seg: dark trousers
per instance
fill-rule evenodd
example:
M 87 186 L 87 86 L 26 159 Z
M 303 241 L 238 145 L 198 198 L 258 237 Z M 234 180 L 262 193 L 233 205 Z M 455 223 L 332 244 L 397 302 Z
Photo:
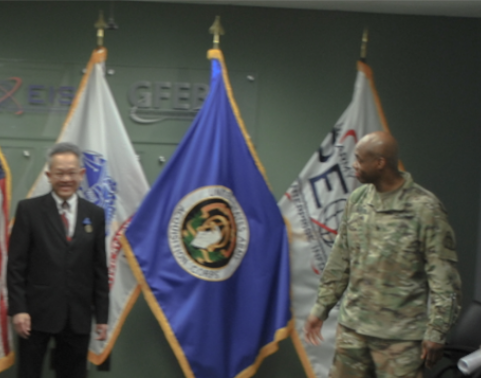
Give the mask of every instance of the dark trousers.
M 41 378 L 42 367 L 49 341 L 52 336 L 55 340 L 54 366 L 56 373 L 56 378 L 86 378 L 87 357 L 88 347 L 90 338 L 90 334 L 77 334 L 72 332 L 69 326 L 57 334 L 53 334 L 32 330 L 28 339 L 19 338 L 19 359 L 18 378 Z

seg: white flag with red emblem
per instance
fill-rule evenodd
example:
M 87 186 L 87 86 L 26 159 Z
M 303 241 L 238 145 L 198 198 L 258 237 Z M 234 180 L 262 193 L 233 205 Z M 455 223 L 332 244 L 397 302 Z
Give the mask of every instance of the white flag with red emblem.
M 303 335 L 304 324 L 317 298 L 319 282 L 332 247 L 347 198 L 358 185 L 352 165 L 355 159 L 354 148 L 358 140 L 369 133 L 387 128 L 381 106 L 372 79 L 372 70 L 365 64 L 359 61 L 353 99 L 345 111 L 296 179 L 279 202 L 282 214 L 290 224 L 291 272 L 292 304 L 295 320 L 295 330 L 292 337 L 304 367 L 309 378 L 327 378 L 333 359 L 338 310 L 338 306 L 333 308 L 323 326 L 322 333 L 324 340 L 319 347 L 306 344 Z
M 105 360 L 111 351 L 126 317 L 141 291 L 128 264 L 120 243 L 120 238 L 127 225 L 149 188 L 147 181 L 124 126 L 114 99 L 105 77 L 105 62 L 108 51 L 104 48 L 99 48 L 93 52 L 57 142 L 69 142 L 77 145 L 82 151 L 82 164 L 86 171 L 78 193 L 82 197 L 104 208 L 106 220 L 106 247 L 109 269 L 109 313 L 107 341 L 96 341 L 95 326 L 93 328 L 89 351 L 89 360 L 95 364 L 100 364 Z M 29 197 L 44 194 L 50 190 L 50 186 L 43 171 L 30 192 Z

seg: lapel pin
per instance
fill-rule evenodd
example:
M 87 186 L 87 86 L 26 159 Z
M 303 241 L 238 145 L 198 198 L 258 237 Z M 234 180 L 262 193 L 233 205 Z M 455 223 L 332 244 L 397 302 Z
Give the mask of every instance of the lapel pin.
M 88 217 L 83 220 L 83 224 L 85 232 L 90 233 L 93 231 L 93 227 L 92 226 L 91 221 Z

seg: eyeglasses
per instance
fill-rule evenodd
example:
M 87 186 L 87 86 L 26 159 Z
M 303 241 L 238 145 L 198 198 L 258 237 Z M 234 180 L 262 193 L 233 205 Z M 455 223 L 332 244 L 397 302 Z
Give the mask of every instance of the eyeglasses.
M 71 171 L 69 172 L 52 172 L 52 176 L 56 178 L 56 179 L 71 178 L 75 178 L 79 175 L 80 171 Z

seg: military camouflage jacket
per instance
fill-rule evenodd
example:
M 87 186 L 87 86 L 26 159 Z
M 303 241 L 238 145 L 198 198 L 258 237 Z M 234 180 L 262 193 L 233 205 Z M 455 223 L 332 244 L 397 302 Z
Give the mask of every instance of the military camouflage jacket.
M 342 298 L 338 322 L 364 335 L 388 339 L 411 340 L 428 340 L 444 344 L 446 334 L 460 311 L 460 278 L 456 268 L 457 259 L 454 234 L 447 220 L 447 215 L 440 201 L 431 193 L 415 183 L 408 173 L 403 173 L 406 182 L 396 191 L 389 193 L 378 193 L 372 184 L 361 186 L 352 193 L 347 203 L 337 237 L 321 279 L 317 302 L 311 313 L 325 321 L 331 308 Z

